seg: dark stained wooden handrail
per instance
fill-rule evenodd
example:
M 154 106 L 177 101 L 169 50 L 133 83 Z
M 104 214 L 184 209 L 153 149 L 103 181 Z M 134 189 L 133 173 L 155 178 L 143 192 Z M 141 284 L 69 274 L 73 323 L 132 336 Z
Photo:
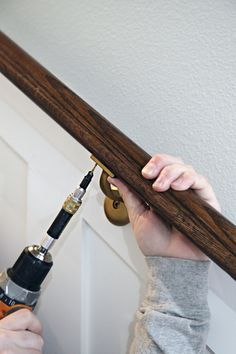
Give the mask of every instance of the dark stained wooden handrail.
M 163 193 L 154 193 L 152 187 L 152 181 L 145 180 L 140 173 L 142 168 L 150 158 L 149 155 L 91 107 L 6 36 L 0 32 L 0 71 L 22 91 L 108 168 L 128 185 L 144 200 L 153 208 L 156 213 L 187 236 L 206 254 L 232 277 L 236 280 L 236 226 L 202 200 L 191 190 L 182 192 L 170 190 Z

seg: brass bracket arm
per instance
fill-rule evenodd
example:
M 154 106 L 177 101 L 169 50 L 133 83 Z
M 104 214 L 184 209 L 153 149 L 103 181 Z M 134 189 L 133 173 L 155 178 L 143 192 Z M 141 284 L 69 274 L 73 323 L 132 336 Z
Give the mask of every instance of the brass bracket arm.
M 100 178 L 100 187 L 105 196 L 104 205 L 104 211 L 107 218 L 111 223 L 117 226 L 123 226 L 129 223 L 129 219 L 127 210 L 125 205 L 119 193 L 118 188 L 111 184 L 107 181 L 108 176 L 115 177 L 113 173 L 103 164 L 96 158 L 91 154 L 91 159 L 101 167 L 103 171 Z

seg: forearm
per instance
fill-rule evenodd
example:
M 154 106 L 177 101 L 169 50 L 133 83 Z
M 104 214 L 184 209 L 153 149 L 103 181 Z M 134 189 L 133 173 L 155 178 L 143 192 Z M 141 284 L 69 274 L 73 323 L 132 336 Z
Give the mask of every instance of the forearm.
M 208 271 L 210 262 L 206 261 L 195 261 L 163 257 L 146 257 L 149 271 L 148 277 L 149 277 L 146 297 L 137 313 L 137 321 L 134 340 L 129 354 L 152 354 L 156 353 L 173 354 L 200 354 L 205 353 L 205 348 L 209 325 L 209 311 L 207 302 L 208 284 Z

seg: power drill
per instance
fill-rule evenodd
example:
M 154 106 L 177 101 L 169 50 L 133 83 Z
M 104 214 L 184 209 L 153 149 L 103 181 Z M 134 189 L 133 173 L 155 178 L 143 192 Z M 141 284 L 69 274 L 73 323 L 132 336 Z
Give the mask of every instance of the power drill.
M 12 268 L 9 268 L 1 273 L 0 274 L 0 319 L 20 309 L 25 308 L 32 310 L 34 309 L 39 298 L 41 290 L 41 285 L 53 264 L 52 257 L 49 252 L 55 241 L 59 238 L 61 234 L 73 215 L 77 212 L 82 203 L 82 199 L 86 192 L 86 190 L 92 179 L 95 167 L 84 177 L 78 188 L 71 194 L 66 199 L 60 211 L 49 228 L 45 237 L 44 237 L 39 245 L 34 245 L 26 247 L 22 252 Z

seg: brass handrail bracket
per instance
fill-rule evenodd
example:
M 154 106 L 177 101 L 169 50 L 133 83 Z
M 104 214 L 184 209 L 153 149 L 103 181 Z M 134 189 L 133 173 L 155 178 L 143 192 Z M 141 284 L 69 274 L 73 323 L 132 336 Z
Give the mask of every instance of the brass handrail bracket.
M 90 157 L 96 164 L 97 162 L 97 165 L 101 167 L 103 171 L 105 171 L 107 174 L 108 175 L 111 177 L 115 177 L 115 175 L 102 163 L 93 155 L 90 156 Z
M 104 205 L 104 211 L 107 218 L 111 223 L 117 226 L 123 226 L 129 223 L 129 219 L 127 210 L 125 205 L 119 193 L 119 189 L 108 182 L 108 177 L 115 177 L 113 173 L 103 164 L 96 158 L 91 154 L 91 158 L 96 164 L 102 168 L 102 173 L 100 179 L 100 187 L 105 196 Z

